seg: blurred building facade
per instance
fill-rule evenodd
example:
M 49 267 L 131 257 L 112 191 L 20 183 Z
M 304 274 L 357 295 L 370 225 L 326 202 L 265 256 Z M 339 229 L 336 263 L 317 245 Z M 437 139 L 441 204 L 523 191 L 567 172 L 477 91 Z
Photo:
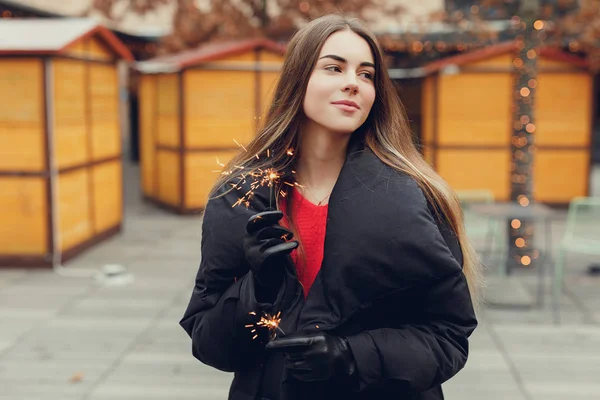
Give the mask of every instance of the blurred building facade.
M 378 35 L 387 54 L 390 74 L 398 84 L 401 97 L 405 105 L 412 127 L 421 143 L 428 141 L 423 126 L 425 118 L 433 118 L 425 112 L 425 83 L 430 72 L 426 70 L 431 64 L 463 54 L 468 54 L 482 46 L 482 39 L 458 24 L 449 24 L 438 20 L 435 15 L 444 12 L 448 15 L 477 13 L 482 20 L 488 21 L 489 44 L 496 45 L 514 40 L 515 32 L 511 30 L 511 18 L 519 7 L 520 1 L 499 2 L 493 7 L 482 7 L 485 2 L 474 0 L 428 0 L 417 2 L 406 0 L 390 0 L 391 3 L 403 6 L 406 11 L 402 17 L 392 19 L 385 16 L 377 16 L 378 23 L 372 26 Z M 163 35 L 170 33 L 175 9 L 174 2 L 142 16 L 125 12 L 118 23 L 104 20 L 97 15 L 130 49 L 137 61 L 151 60 L 155 53 L 157 40 Z M 91 0 L 83 0 L 76 2 L 58 2 L 51 0 L 0 0 L 0 17 L 21 17 L 58 18 L 89 13 Z M 128 108 L 125 113 L 132 117 L 124 121 L 126 136 L 124 149 L 132 161 L 137 162 L 139 158 L 139 132 L 138 74 L 122 70 L 122 80 L 131 90 L 122 89 Z M 588 142 L 589 170 L 593 170 L 593 164 L 600 164 L 600 124 L 597 119 L 600 93 L 598 86 L 592 83 L 591 99 L 586 100 L 586 110 L 592 115 L 587 123 L 591 134 Z M 576 59 L 584 56 L 567 46 L 564 50 Z M 198 7 L 207 7 L 209 0 L 197 0 Z M 442 76 L 454 67 L 450 64 L 442 72 Z M 504 123 L 511 119 L 509 113 Z
M 122 109 L 119 93 L 118 65 L 121 60 L 133 61 L 131 54 L 111 31 L 89 19 L 12 19 L 0 22 L 0 145 L 0 205 L 2 224 L 0 231 L 0 266 L 52 266 L 57 259 L 66 260 L 120 231 L 123 214 L 122 185 L 121 113 Z

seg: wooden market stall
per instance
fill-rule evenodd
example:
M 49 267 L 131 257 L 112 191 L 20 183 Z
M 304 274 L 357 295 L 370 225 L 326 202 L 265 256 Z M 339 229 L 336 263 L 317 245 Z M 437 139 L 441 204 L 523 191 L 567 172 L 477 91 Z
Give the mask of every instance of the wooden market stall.
M 0 20 L 0 220 L 0 266 L 48 266 L 55 260 L 66 261 L 86 248 L 120 230 L 122 218 L 121 134 L 119 120 L 119 85 L 117 77 L 117 61 L 123 59 L 132 61 L 130 53 L 109 30 L 87 19 L 69 19 L 45 20 Z
M 139 63 L 137 68 L 143 74 L 140 84 L 140 133 L 141 189 L 145 199 L 179 213 L 198 213 L 204 208 L 210 189 L 217 178 L 220 167 L 216 162 L 227 163 L 239 148 L 235 141 L 244 146 L 255 135 L 257 127 L 265 113 L 277 81 L 283 61 L 284 47 L 267 39 L 252 39 L 240 41 L 208 44 L 196 49 Z
M 423 80 L 422 125 L 421 138 L 426 156 L 455 190 L 491 189 L 497 200 L 510 200 L 511 172 L 511 141 L 514 123 L 511 109 L 514 94 L 512 64 L 516 50 L 515 43 L 509 42 L 437 61 L 424 67 L 428 76 Z M 535 201 L 553 204 L 567 204 L 573 197 L 588 195 L 589 189 L 591 143 L 593 116 L 593 78 L 586 61 L 574 55 L 548 48 L 542 48 L 538 60 L 539 72 L 535 98 L 535 140 L 536 148 L 533 171 Z

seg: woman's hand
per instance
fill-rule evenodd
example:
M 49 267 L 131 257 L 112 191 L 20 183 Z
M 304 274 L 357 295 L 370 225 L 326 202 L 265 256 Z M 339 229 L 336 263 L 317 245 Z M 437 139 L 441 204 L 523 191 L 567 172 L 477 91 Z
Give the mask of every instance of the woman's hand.
M 293 250 L 298 247 L 298 241 L 290 241 L 293 237 L 292 232 L 277 223 L 284 216 L 280 210 L 263 212 L 253 215 L 248 221 L 243 241 L 243 245 L 246 258 L 254 275 L 257 285 L 261 288 L 269 288 L 277 290 L 283 279 L 285 271 L 285 264 L 287 255 Z
M 278 351 L 286 354 L 286 369 L 298 380 L 307 382 L 328 380 L 334 378 L 350 381 L 356 371 L 356 364 L 350 348 L 345 338 L 322 333 L 311 333 L 313 334 L 292 335 L 270 342 L 266 346 L 266 351 Z

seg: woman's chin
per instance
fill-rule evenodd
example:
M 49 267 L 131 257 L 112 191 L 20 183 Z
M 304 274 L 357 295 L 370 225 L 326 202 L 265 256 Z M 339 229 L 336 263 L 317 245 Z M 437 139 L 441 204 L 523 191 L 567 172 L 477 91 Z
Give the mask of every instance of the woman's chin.
M 331 125 L 327 127 L 331 132 L 342 135 L 350 135 L 360 127 L 361 126 L 355 123 L 350 123 L 352 124 L 339 124 Z

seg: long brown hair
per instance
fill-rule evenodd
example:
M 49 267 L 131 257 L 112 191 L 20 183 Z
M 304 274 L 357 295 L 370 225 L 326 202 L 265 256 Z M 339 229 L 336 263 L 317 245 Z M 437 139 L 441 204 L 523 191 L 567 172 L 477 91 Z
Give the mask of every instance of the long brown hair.
M 229 162 L 224 170 L 230 170 L 237 166 L 266 169 L 270 167 L 283 171 L 295 163 L 295 155 L 290 156 L 288 150 L 297 148 L 297 142 L 304 118 L 302 105 L 309 80 L 323 45 L 330 35 L 340 30 L 351 30 L 363 38 L 369 45 L 373 55 L 375 67 L 374 81 L 376 97 L 368 118 L 360 129 L 364 135 L 365 143 L 384 163 L 412 177 L 419 185 L 428 199 L 448 222 L 452 230 L 457 234 L 463 254 L 463 270 L 468 282 L 474 304 L 478 304 L 480 297 L 479 291 L 482 281 L 481 266 L 476 253 L 470 244 L 465 232 L 461 209 L 455 193 L 424 158 L 414 145 L 412 132 L 397 91 L 385 68 L 383 53 L 374 35 L 357 19 L 349 19 L 337 14 L 330 14 L 311 21 L 297 31 L 287 46 L 286 56 L 275 92 L 263 125 L 253 140 Z M 216 183 L 211 194 L 216 194 L 217 190 L 229 180 L 230 176 L 222 175 Z M 255 158 L 256 154 L 265 154 L 270 151 L 270 157 Z M 279 189 L 276 193 L 279 201 Z

